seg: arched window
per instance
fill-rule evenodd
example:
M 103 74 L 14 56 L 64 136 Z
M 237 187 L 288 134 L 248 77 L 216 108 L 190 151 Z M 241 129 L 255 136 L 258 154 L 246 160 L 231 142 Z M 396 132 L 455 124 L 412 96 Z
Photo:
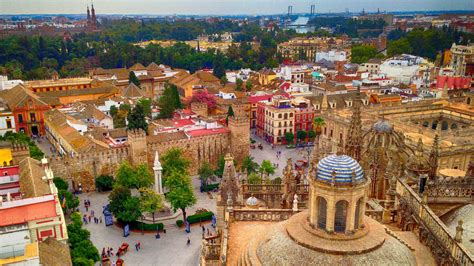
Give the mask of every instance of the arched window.
M 448 123 L 447 121 L 443 121 L 442 124 L 441 130 L 442 129 L 443 130 L 447 130 L 449 128 Z
M 284 115 L 284 119 L 288 119 L 288 114 L 286 112 Z
M 362 201 L 362 198 L 361 198 L 357 201 L 356 205 L 355 214 L 354 229 L 358 229 L 360 225 L 359 223 L 360 217 L 360 213 Z
M 429 126 L 429 122 L 428 121 L 424 121 L 422 125 L 424 126 L 422 127 L 428 127 Z
M 471 102 L 471 98 L 469 96 L 467 99 L 467 104 L 469 105 Z
M 453 123 L 451 126 L 451 129 L 457 129 L 458 125 L 457 127 L 457 124 Z
M 337 232 L 345 232 L 346 228 L 346 222 L 348 202 L 343 200 L 340 201 L 336 203 L 336 207 L 334 225 L 334 230 Z
M 327 203 L 325 199 L 321 197 L 319 197 L 317 198 L 318 210 L 317 223 L 317 227 L 321 229 L 326 229 L 326 225 L 327 207 Z
M 435 130 L 436 130 L 436 129 L 438 125 L 438 121 L 433 121 L 432 125 L 432 129 Z

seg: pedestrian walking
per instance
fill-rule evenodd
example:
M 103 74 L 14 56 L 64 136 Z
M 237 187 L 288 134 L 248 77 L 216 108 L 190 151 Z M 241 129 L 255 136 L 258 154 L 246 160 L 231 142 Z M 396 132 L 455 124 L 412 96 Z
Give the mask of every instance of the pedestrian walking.
M 188 236 L 187 241 L 187 242 L 188 247 L 191 243 L 191 242 Z
M 99 222 L 102 223 L 102 217 L 99 217 Z
M 141 242 L 139 240 L 137 244 L 138 244 L 138 249 L 141 249 Z
M 91 221 L 91 216 L 89 214 L 88 218 L 89 224 Z
M 135 244 L 136 251 L 138 251 L 138 243 Z

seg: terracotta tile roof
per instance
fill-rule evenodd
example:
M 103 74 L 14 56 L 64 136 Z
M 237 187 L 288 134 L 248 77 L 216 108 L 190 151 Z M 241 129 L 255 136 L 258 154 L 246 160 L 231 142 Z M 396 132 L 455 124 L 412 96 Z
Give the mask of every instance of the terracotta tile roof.
M 38 244 L 39 252 L 39 257 L 41 265 L 56 266 L 70 266 L 72 265 L 70 253 L 69 246 L 51 237 L 50 237 L 43 241 Z
M 180 132 L 166 133 L 160 134 L 147 136 L 147 142 L 150 143 L 162 143 L 174 140 L 188 139 L 188 137 L 185 133 L 184 131 L 178 131 Z
M 130 83 L 128 86 L 122 89 L 121 94 L 123 97 L 132 98 L 141 98 L 145 97 L 144 92 L 137 86 L 133 83 Z
M 158 64 L 157 64 L 154 62 L 151 63 L 145 68 L 149 71 L 154 71 L 161 70 L 161 69 Z
M 204 71 L 198 71 L 193 74 L 194 75 L 200 79 L 201 81 L 208 82 L 220 82 L 220 79 L 215 76 L 212 74 L 208 72 Z
M 0 226 L 4 226 L 20 224 L 36 220 L 55 217 L 57 216 L 56 210 L 56 206 L 54 196 L 50 195 L 44 197 L 33 199 L 23 199 L 15 201 L 9 202 L 10 204 L 4 204 L 0 209 L 0 217 L 3 217 L 0 220 Z M 7 206 L 11 204 L 12 208 Z
M 20 172 L 20 191 L 24 198 L 29 198 L 42 196 L 51 194 L 50 188 L 46 181 L 41 178 L 46 175 L 40 162 L 32 158 L 29 157 L 19 162 Z
M 27 101 L 32 100 L 37 105 L 49 105 L 43 101 L 36 95 L 31 91 L 26 88 L 22 85 L 18 85 L 13 88 L 8 90 L 1 90 L 0 93 L 0 98 L 3 98 L 6 103 L 11 110 L 15 109 L 16 107 L 20 107 L 26 105 Z
M 88 152 L 94 149 L 106 149 L 108 148 L 107 144 L 100 142 L 95 141 L 87 136 L 82 135 L 75 129 L 68 124 L 67 121 L 69 119 L 66 115 L 61 112 L 57 110 L 52 110 L 45 112 L 45 122 L 59 134 L 72 148 L 75 152 L 79 153 L 83 153 Z
M 146 69 L 142 64 L 138 63 L 135 64 L 131 67 L 128 69 L 131 71 L 137 71 L 146 70 Z
M 109 131 L 109 133 L 110 137 L 115 138 L 127 137 L 128 136 L 125 128 L 115 128 L 117 129 L 113 129 Z
M 109 95 L 114 95 L 118 93 L 119 89 L 113 85 L 105 84 L 105 85 L 98 87 L 82 89 L 67 90 L 61 91 L 60 91 L 38 92 L 37 95 L 43 98 L 66 97 L 75 96 L 100 94 Z
M 222 127 L 224 128 L 210 129 L 201 129 L 189 131 L 185 132 L 192 137 L 197 137 L 211 135 L 226 133 L 230 131 L 228 128 Z

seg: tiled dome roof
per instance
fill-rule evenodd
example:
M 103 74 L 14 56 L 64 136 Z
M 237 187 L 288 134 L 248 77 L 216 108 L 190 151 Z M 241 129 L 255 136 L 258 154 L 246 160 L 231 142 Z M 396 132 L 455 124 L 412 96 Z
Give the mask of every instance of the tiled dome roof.
M 358 181 L 364 179 L 364 174 L 362 168 L 357 161 L 349 156 L 345 155 L 329 155 L 318 162 L 316 177 L 316 179 L 321 181 L 332 182 L 333 174 L 335 172 L 335 183 L 349 183 L 353 182 L 353 173 L 355 174 L 354 181 Z
M 246 205 L 249 206 L 256 206 L 258 203 L 258 199 L 252 196 L 250 197 L 246 200 Z
M 373 125 L 373 130 L 379 133 L 388 133 L 392 132 L 393 128 L 391 124 L 387 121 L 386 120 L 382 120 L 377 122 Z

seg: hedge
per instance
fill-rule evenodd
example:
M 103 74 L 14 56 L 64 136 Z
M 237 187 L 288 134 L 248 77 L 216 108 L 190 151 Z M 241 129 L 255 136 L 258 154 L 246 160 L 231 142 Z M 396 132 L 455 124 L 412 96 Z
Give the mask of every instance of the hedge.
M 152 231 L 163 230 L 164 226 L 163 223 L 150 224 L 139 222 L 141 221 L 137 221 L 129 223 L 128 222 L 130 230 L 142 230 L 142 225 L 144 231 Z
M 178 227 L 182 227 L 184 223 L 182 220 L 178 220 L 177 219 L 176 224 Z
M 210 212 L 204 212 L 188 216 L 187 219 L 187 220 L 190 224 L 197 223 L 201 222 L 206 221 L 212 220 L 213 212 L 209 211 Z
M 210 184 L 205 186 L 201 186 L 200 189 L 201 192 L 204 192 L 211 191 L 218 188 L 219 187 L 219 183 L 215 183 L 217 184 Z

